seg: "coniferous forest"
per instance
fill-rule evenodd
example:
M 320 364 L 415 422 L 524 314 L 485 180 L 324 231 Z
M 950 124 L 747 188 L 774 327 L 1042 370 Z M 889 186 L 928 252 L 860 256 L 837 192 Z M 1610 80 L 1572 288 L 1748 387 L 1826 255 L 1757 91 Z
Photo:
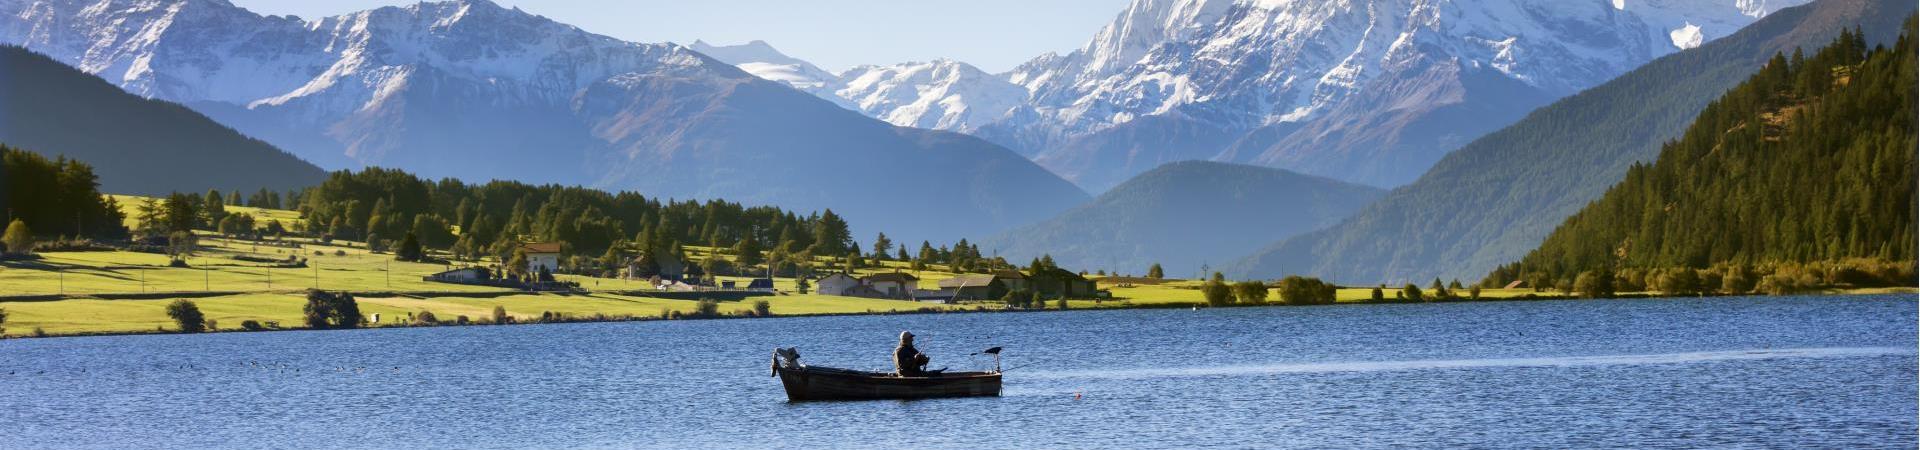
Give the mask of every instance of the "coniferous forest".
M 772 207 L 742 205 L 721 200 L 697 201 L 664 201 L 631 192 L 612 193 L 586 188 L 498 181 L 475 185 L 452 179 L 431 181 L 397 170 L 370 168 L 359 172 L 337 171 L 319 185 L 302 192 L 297 206 L 309 223 L 308 233 L 352 240 L 397 240 L 411 232 L 428 247 L 449 249 L 457 256 L 507 256 L 519 241 L 565 242 L 569 254 L 595 257 L 631 245 L 665 252 L 682 244 L 733 247 L 750 238 L 752 246 L 771 251 L 810 252 L 822 256 L 840 256 L 856 249 L 845 220 L 830 211 L 804 216 Z
M 16 220 L 29 227 L 32 234 L 50 236 L 117 238 L 126 236 L 122 212 L 112 199 L 102 196 L 98 189 L 99 180 L 91 166 L 77 160 L 62 158 L 51 159 L 36 153 L 0 145 L 0 213 L 4 213 L 5 221 L 0 226 L 7 226 Z
M 1675 289 L 1740 291 L 1775 284 L 1912 284 L 1915 255 L 1916 95 L 1914 22 L 1911 18 L 1894 48 L 1868 48 L 1859 32 L 1848 32 L 1812 55 L 1777 55 L 1758 73 L 1704 110 L 1681 139 L 1667 144 L 1655 162 L 1632 167 L 1624 180 L 1555 230 L 1542 245 L 1518 262 L 1495 269 L 1482 284 L 1528 281 L 1536 286 L 1580 284 L 1606 286 L 1605 292 L 1637 288 L 1660 290 L 1669 277 L 1694 283 Z M 1659 272 L 1703 268 L 1708 276 L 1743 281 L 1709 284 L 1698 273 L 1674 277 Z M 1769 272 L 1782 278 L 1767 280 Z

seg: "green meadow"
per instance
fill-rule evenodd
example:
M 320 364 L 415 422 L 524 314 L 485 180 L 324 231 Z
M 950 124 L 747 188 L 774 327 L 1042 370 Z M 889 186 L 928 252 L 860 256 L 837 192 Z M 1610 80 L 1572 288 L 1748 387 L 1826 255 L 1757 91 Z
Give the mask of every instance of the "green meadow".
M 199 251 L 187 259 L 190 268 L 169 267 L 166 255 L 123 251 L 44 252 L 39 260 L 0 264 L 0 306 L 8 313 L 4 334 L 17 337 L 38 331 L 50 335 L 157 332 L 176 327 L 163 310 L 175 298 L 191 298 L 221 330 L 237 330 L 247 319 L 292 328 L 301 326 L 306 289 L 354 292 L 365 316 L 381 316 L 369 326 L 403 326 L 408 315 L 431 311 L 440 321 L 490 318 L 496 305 L 521 321 L 552 313 L 577 318 L 659 318 L 676 311 L 685 314 L 696 311 L 698 301 L 645 297 L 648 286 L 641 282 L 563 274 L 557 278 L 578 283 L 590 293 L 524 293 L 501 288 L 427 282 L 422 277 L 461 266 L 396 261 L 392 255 L 369 252 L 362 243 L 294 238 L 274 244 L 225 238 L 202 232 Z M 796 278 L 775 278 L 780 295 L 719 304 L 722 315 L 747 315 L 757 300 L 766 300 L 774 315 L 862 314 L 957 309 L 1001 309 L 999 301 L 949 305 L 800 293 Z M 1205 305 L 1200 281 L 1092 278 L 1113 295 L 1109 300 L 1069 300 L 1068 308 L 1184 307 Z M 905 262 L 885 261 L 853 271 L 858 275 L 899 271 L 916 275 L 922 288 L 933 289 L 939 281 L 956 275 L 940 264 L 913 272 Z M 294 211 L 230 206 L 229 211 L 254 214 L 262 225 L 270 219 L 295 227 L 302 222 Z M 1525 289 L 1486 289 L 1480 294 L 1483 300 L 1554 295 Z M 1371 288 L 1341 288 L 1336 293 L 1337 302 L 1352 303 L 1370 301 Z M 291 269 L 251 260 L 303 258 L 308 267 Z M 691 260 L 716 257 L 708 247 L 686 247 Z M 144 197 L 114 196 L 131 214 Z M 719 277 L 745 285 L 749 277 Z M 1390 287 L 1383 294 L 1391 300 L 1398 289 Z M 829 266 L 835 261 L 819 259 L 817 266 Z M 1271 290 L 1268 302 L 1279 302 Z

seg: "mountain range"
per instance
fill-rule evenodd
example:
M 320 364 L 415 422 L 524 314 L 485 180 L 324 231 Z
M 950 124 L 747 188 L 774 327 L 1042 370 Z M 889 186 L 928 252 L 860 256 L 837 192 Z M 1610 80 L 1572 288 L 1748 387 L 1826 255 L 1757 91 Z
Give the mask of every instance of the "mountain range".
M 1223 266 L 1230 261 L 1224 258 L 1245 253 L 1248 242 L 1271 242 L 1334 224 L 1385 194 L 1382 189 L 1265 167 L 1202 161 L 1169 163 L 1124 182 L 1088 203 L 1049 220 L 1016 228 L 977 243 L 982 249 L 1018 262 L 1048 254 L 1062 267 L 1101 268 L 1143 275 L 1151 264 L 1160 264 L 1173 275 L 1184 276 L 1203 272 L 1208 264 Z
M 1441 0 L 1289 1 L 1255 0 L 1136 0 L 1080 49 L 1064 54 L 1043 54 L 1006 73 L 988 74 L 958 61 L 940 61 L 854 68 L 830 78 L 816 71 L 803 82 L 813 92 L 897 125 L 968 132 L 1016 150 L 1092 192 L 1101 192 L 1138 173 L 1173 161 L 1208 160 L 1257 164 L 1385 187 L 1409 183 L 1447 152 L 1517 120 L 1534 108 L 1601 83 L 1657 57 L 1723 37 L 1773 10 L 1805 0 L 1445 1 Z M 776 51 L 756 57 L 738 53 L 719 58 L 748 68 L 795 60 Z
M 1728 37 L 1660 59 L 1606 83 L 1532 112 L 1522 121 L 1474 141 L 1447 156 L 1414 183 L 1399 188 L 1339 224 L 1277 243 L 1236 263 L 1232 272 L 1243 277 L 1303 273 L 1349 283 L 1394 283 L 1441 278 L 1478 279 L 1497 266 L 1518 259 L 1540 243 L 1554 227 L 1621 180 L 1631 166 L 1653 160 L 1663 143 L 1678 138 L 1699 112 L 1720 95 L 1749 77 L 1777 53 L 1818 48 L 1849 27 L 1860 27 L 1870 42 L 1886 43 L 1897 37 L 1901 20 L 1915 11 L 1915 3 L 1902 0 L 1823 0 L 1812 4 L 1784 9 Z
M 806 211 L 831 208 L 849 219 L 860 236 L 880 232 L 911 240 L 980 236 L 1050 216 L 1090 199 L 1083 191 L 1004 147 L 963 134 L 893 126 L 674 44 L 644 44 L 621 41 L 483 0 L 461 0 L 381 8 L 319 19 L 260 15 L 220 0 L 0 0 L 0 41 L 39 51 L 141 96 L 180 103 L 328 168 L 386 165 L 433 177 L 514 180 L 632 190 L 663 198 L 726 200 Z
M 177 191 L 200 193 L 212 190 L 251 192 L 263 188 L 280 191 L 315 185 L 326 176 L 321 169 L 259 140 L 252 139 L 181 105 L 134 96 L 103 80 L 21 47 L 0 46 L 0 144 L 89 163 L 106 193 L 161 195 Z

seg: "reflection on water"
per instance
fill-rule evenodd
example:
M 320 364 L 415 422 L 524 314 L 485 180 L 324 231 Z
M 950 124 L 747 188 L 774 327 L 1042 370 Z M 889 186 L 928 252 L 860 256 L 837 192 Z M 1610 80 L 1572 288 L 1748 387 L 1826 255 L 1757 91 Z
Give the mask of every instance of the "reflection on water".
M 1914 448 L 1916 441 L 1916 304 L 1913 296 L 1873 296 L 1533 302 L 845 317 L 123 337 L 0 341 L 0 448 L 964 448 L 1723 447 Z M 789 404 L 766 368 L 773 347 L 799 346 L 808 364 L 869 369 L 884 368 L 899 330 L 914 330 L 936 367 L 972 368 L 992 361 L 966 355 L 994 345 L 1005 347 L 1006 387 L 1001 398 Z
M 1718 361 L 1787 358 L 1833 358 L 1866 356 L 1915 355 L 1915 349 L 1891 347 L 1862 347 L 1858 348 L 1818 348 L 1716 351 L 1660 354 L 1583 356 L 1541 358 L 1498 358 L 1453 360 L 1369 361 L 1148 369 L 1068 371 L 1039 371 L 1018 375 L 1023 378 L 1046 379 L 1097 378 L 1129 379 L 1171 377 L 1244 376 L 1289 373 L 1354 372 L 1513 367 L 1567 367 L 1609 365 L 1673 364 Z

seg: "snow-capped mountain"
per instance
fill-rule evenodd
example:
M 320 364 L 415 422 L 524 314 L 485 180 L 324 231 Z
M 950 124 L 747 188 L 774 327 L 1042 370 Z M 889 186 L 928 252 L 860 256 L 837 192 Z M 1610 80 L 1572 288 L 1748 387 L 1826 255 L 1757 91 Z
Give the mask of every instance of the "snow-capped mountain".
M 1033 156 L 1038 163 L 1096 193 L 1163 162 L 1200 159 L 1261 164 L 1381 186 L 1395 186 L 1412 180 L 1446 153 L 1545 104 L 1607 80 L 1655 58 L 1729 34 L 1773 10 L 1808 0 L 1136 0 L 1081 48 L 1064 55 L 1046 53 L 1004 74 L 988 76 L 961 62 L 941 61 L 852 69 L 818 89 L 818 74 L 790 84 L 897 125 L 968 132 Z M 776 53 L 747 61 L 721 57 L 759 75 L 758 66 L 792 59 Z M 777 70 L 761 76 L 784 82 L 794 78 Z
M 814 94 L 842 106 L 899 126 L 955 131 L 970 131 L 978 125 L 1002 121 L 1024 112 L 1027 96 L 1025 88 L 1007 81 L 1003 76 L 988 73 L 964 62 L 943 59 L 926 62 L 858 66 L 834 75 L 806 61 L 781 53 L 762 40 L 733 46 L 716 46 L 697 40 L 691 48 L 765 79 L 785 83 L 797 89 Z
M 1043 55 L 1009 73 L 1009 79 L 1028 88 L 1038 121 L 991 138 L 1012 145 L 1044 145 L 1039 160 L 1056 172 L 1119 179 L 1148 167 L 1072 167 L 1050 162 L 1087 161 L 1110 164 L 1117 156 L 1089 157 L 1072 153 L 1116 153 L 1112 148 L 1079 144 L 1089 135 L 1107 132 L 1144 116 L 1170 115 L 1240 136 L 1224 148 L 1194 148 L 1177 142 L 1129 144 L 1176 156 L 1256 163 L 1383 186 L 1407 183 L 1451 149 L 1514 120 L 1535 107 L 1599 83 L 1657 57 L 1728 34 L 1770 11 L 1804 0 L 1473 0 L 1138 0 L 1082 48 L 1066 55 Z M 1069 175 L 1097 192 L 1100 184 Z
M 907 63 L 884 66 L 863 66 L 850 69 L 840 75 L 835 95 L 853 102 L 861 112 L 897 125 L 942 130 L 970 131 L 979 125 L 1014 117 L 1024 109 L 1028 92 L 1023 88 L 965 63 L 944 59 L 921 63 Z
M 331 168 L 378 165 L 477 181 L 493 178 L 637 190 L 658 197 L 713 198 L 805 210 L 834 208 L 861 231 L 937 240 L 984 233 L 1051 215 L 1087 199 L 1086 194 L 1005 148 L 963 135 L 893 127 L 675 44 L 628 43 L 483 0 L 461 0 L 383 8 L 312 20 L 258 15 L 222 0 L 0 0 L 0 41 L 39 51 L 143 96 L 184 103 L 234 128 Z M 932 172 L 948 181 L 909 189 L 872 189 L 876 186 L 917 186 Z M 976 219 L 964 223 L 943 219 L 956 213 Z

